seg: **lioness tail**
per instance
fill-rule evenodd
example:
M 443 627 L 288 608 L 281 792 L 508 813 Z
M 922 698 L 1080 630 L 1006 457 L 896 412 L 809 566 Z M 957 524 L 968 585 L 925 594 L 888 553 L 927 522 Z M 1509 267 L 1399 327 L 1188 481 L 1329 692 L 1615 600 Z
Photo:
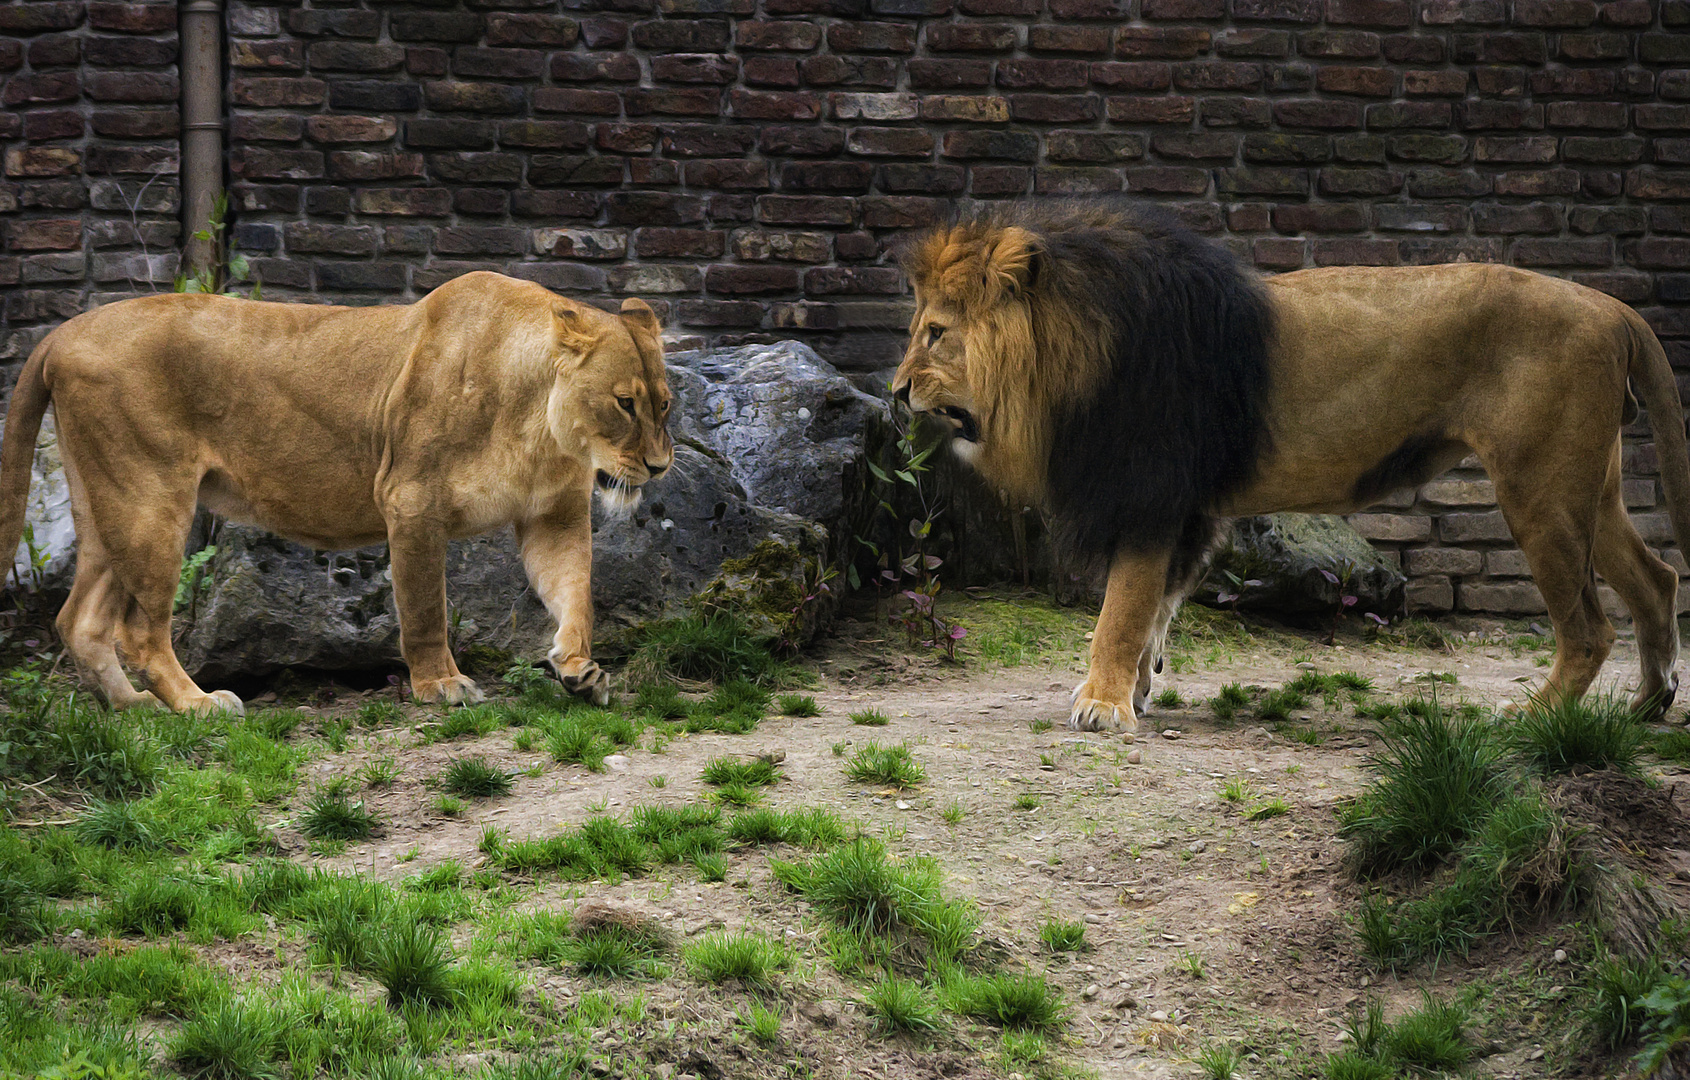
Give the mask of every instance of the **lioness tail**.
M 1625 307 L 1634 341 L 1629 366 L 1629 374 L 1647 409 L 1654 437 L 1659 472 L 1665 492 L 1668 515 L 1681 550 L 1690 544 L 1690 453 L 1687 449 L 1683 407 L 1672 368 L 1661 344 L 1647 323 L 1630 308 Z
M 16 553 L 24 530 L 33 458 L 41 421 L 51 397 L 42 372 L 53 336 L 49 335 L 35 348 L 22 370 L 12 394 L 0 446 L 0 550 L 9 568 L 15 566 Z M 0 573 L 1 584 L 6 574 Z

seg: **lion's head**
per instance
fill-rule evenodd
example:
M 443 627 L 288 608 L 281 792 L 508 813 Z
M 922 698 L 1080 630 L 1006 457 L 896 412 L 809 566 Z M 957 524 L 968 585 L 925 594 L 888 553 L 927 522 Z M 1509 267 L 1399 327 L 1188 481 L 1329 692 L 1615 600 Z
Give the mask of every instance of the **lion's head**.
M 548 403 L 548 423 L 559 444 L 583 447 L 594 471 L 594 487 L 609 509 L 626 512 L 638 503 L 641 485 L 667 471 L 673 460 L 673 444 L 667 428 L 672 396 L 667 383 L 658 322 L 650 307 L 636 298 L 625 299 L 617 316 L 567 300 L 558 300 L 552 309 L 558 376 Z
M 894 394 L 913 410 L 935 416 L 951 429 L 955 451 L 999 488 L 1017 499 L 1042 504 L 1056 516 L 1076 554 L 1106 555 L 1120 547 L 1171 544 L 1190 524 L 1249 476 L 1262 445 L 1270 314 L 1259 285 L 1226 249 L 1200 238 L 1157 209 L 1117 200 L 1033 201 L 992 207 L 918 238 L 903 261 L 916 293 L 910 340 L 894 381 Z

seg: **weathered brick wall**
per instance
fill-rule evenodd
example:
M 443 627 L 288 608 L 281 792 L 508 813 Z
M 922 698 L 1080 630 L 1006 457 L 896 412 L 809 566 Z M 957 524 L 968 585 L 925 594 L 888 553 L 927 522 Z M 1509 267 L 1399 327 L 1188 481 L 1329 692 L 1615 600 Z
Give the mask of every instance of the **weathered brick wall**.
M 8 388 L 19 364 L 50 329 L 104 295 L 126 295 L 156 287 L 167 289 L 175 268 L 179 234 L 177 16 L 175 3 L 21 2 L 0 3 L 0 279 L 0 371 Z
M 957 200 L 1120 190 L 1166 203 L 1267 272 L 1329 264 L 1501 260 L 1573 277 L 1635 303 L 1690 368 L 1690 0 L 603 0 L 448 0 L 275 3 L 251 0 L 227 8 L 230 175 L 239 237 L 271 295 L 370 302 L 406 300 L 469 268 L 498 268 L 592 300 L 637 294 L 653 302 L 676 340 L 723 342 L 796 335 L 848 369 L 877 369 L 896 360 L 908 307 L 887 247 L 902 231 L 938 220 Z M 175 206 L 171 29 L 143 18 L 155 8 L 72 2 L 0 5 L 7 108 L 28 110 L 5 119 L 7 244 L 0 266 L 8 342 L 27 341 L 88 298 L 127 289 L 139 251 L 127 211 L 148 169 L 160 169 L 143 211 Z M 1468 469 L 1357 522 L 1381 545 L 1400 552 L 1421 608 L 1529 611 L 1537 602 L 1480 474 Z M 1667 544 L 1645 428 L 1633 431 L 1627 496 L 1651 542 Z M 87 193 L 65 209 L 38 192 Z M 159 238 L 168 218 L 136 215 Z

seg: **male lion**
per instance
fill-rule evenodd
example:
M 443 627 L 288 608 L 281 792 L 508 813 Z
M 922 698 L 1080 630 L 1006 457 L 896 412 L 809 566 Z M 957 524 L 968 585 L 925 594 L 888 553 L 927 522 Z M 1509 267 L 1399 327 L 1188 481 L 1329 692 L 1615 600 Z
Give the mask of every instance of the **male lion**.
M 1048 508 L 1075 559 L 1107 564 L 1107 588 L 1085 679 L 1073 692 L 1070 727 L 1135 731 L 1170 617 L 1199 575 L 1216 518 L 1284 511 L 1343 513 L 1366 507 L 1391 491 L 1425 482 L 1474 452 L 1495 483 L 1498 502 L 1544 597 L 1557 637 L 1556 663 L 1540 696 L 1583 695 L 1616 637 L 1599 604 L 1594 573 L 1603 574 L 1635 619 L 1643 675 L 1633 707 L 1659 714 L 1676 694 L 1678 575 L 1644 546 L 1622 503 L 1620 427 L 1637 415 L 1629 378 L 1648 407 L 1674 534 L 1690 541 L 1690 462 L 1675 378 L 1657 338 L 1629 306 L 1589 288 L 1505 266 L 1465 264 L 1412 268 L 1341 267 L 1293 272 L 1259 282 L 1219 246 L 1195 236 L 1159 212 L 1114 201 L 1027 204 L 994 209 L 923 236 L 906 256 L 917 308 L 893 389 L 912 409 L 944 418 L 958 453 L 1010 496 Z
M 0 449 L 0 551 L 15 553 L 23 526 L 34 444 L 45 407 L 54 408 L 78 541 L 77 575 L 56 624 L 71 656 L 116 708 L 161 702 L 175 710 L 243 710 L 241 700 L 226 689 L 207 695 L 185 673 L 171 649 L 171 614 L 183 552 L 196 504 L 322 550 L 388 542 L 404 658 L 416 701 L 475 701 L 481 693 L 456 667 L 448 647 L 444 566 L 448 542 L 514 522 L 530 582 L 558 624 L 548 660 L 566 687 L 603 704 L 608 680 L 591 658 L 591 498 L 595 485 L 611 504 L 632 504 L 641 485 L 673 461 L 666 420 L 670 403 L 656 317 L 639 299 L 624 300 L 619 317 L 557 296 L 536 284 L 479 271 L 452 280 L 413 305 L 363 308 L 256 302 L 206 295 L 160 295 L 114 303 L 71 319 L 42 341 L 21 371 Z M 151 690 L 136 692 L 120 664 L 118 649 Z

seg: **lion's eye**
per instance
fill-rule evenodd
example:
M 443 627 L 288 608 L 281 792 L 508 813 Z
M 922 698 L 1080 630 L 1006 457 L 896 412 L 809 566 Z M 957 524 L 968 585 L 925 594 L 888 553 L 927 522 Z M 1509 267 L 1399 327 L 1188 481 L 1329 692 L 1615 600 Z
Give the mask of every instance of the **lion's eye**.
M 945 332 L 945 328 L 937 325 L 930 324 L 929 328 L 929 333 L 927 345 L 931 348 L 936 345 Z
M 617 400 L 620 407 L 631 416 L 635 414 L 635 403 L 633 398 L 624 396 L 619 396 Z

